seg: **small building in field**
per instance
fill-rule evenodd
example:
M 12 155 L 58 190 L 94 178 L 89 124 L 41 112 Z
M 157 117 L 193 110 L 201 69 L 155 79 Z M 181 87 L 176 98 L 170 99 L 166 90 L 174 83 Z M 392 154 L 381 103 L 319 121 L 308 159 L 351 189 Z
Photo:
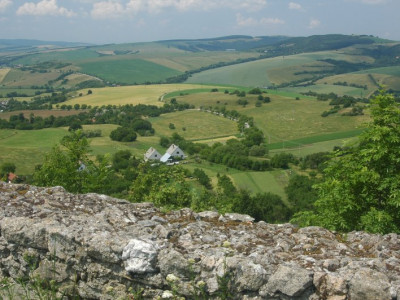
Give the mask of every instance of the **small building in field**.
M 150 147 L 144 155 L 144 159 L 145 161 L 154 160 L 160 160 L 161 156 L 162 158 L 161 154 L 155 149 L 156 148 Z
M 167 150 L 165 154 L 161 157 L 160 161 L 165 163 L 169 160 L 174 159 L 185 159 L 186 157 L 185 153 L 179 148 L 179 146 L 172 144 Z

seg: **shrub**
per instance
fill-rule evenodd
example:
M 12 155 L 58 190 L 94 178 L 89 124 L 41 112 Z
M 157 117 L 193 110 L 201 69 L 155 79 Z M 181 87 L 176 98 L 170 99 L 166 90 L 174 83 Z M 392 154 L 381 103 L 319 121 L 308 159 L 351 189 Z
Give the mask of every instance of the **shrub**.
M 131 142 L 136 140 L 137 136 L 137 135 L 133 129 L 132 128 L 124 127 L 119 127 L 111 132 L 110 134 L 110 138 L 115 141 L 126 142 Z

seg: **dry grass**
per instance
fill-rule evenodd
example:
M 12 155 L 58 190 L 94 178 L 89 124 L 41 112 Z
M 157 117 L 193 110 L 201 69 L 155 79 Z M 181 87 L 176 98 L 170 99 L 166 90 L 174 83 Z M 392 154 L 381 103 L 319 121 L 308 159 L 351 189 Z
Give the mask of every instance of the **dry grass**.
M 11 69 L 9 68 L 0 68 L 0 83 L 2 82 L 8 73 Z
M 204 88 L 204 85 L 194 84 L 164 84 L 162 85 L 142 85 L 130 86 L 114 87 L 98 88 L 90 89 L 94 92 L 90 95 L 87 95 L 88 88 L 77 92 L 82 92 L 84 96 L 74 98 L 64 103 L 68 105 L 73 105 L 77 103 L 95 106 L 108 105 L 119 105 L 132 104 L 134 105 L 141 104 L 162 106 L 164 103 L 159 100 L 162 95 L 175 91 L 200 88 Z M 206 87 L 212 89 L 211 85 Z

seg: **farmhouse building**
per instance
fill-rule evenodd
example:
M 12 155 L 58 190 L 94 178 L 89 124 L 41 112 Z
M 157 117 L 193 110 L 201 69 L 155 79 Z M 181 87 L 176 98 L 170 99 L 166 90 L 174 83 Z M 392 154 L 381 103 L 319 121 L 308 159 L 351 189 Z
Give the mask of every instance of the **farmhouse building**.
M 182 150 L 177 145 L 173 144 L 172 144 L 168 149 L 165 154 L 161 157 L 160 161 L 165 163 L 166 162 L 170 159 L 175 158 L 184 159 L 186 156 Z
M 161 156 L 161 155 L 155 148 L 151 147 L 148 149 L 144 155 L 144 159 L 145 161 L 154 160 L 158 160 L 164 163 L 166 163 L 172 160 L 173 159 L 185 159 L 186 157 L 185 153 L 178 146 L 174 144 L 172 144 L 167 150 L 165 154 Z
M 152 160 L 160 160 L 161 156 L 161 155 L 155 148 L 151 147 L 150 147 L 144 155 L 144 159 L 145 161 Z

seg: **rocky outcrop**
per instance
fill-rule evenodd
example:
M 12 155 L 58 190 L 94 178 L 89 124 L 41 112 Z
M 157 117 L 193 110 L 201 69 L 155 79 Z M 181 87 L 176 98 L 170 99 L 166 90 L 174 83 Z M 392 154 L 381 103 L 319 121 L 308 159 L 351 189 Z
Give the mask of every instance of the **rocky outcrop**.
M 248 216 L 233 214 L 220 215 L 215 212 L 196 213 L 188 209 L 164 213 L 149 203 L 132 203 L 102 195 L 93 194 L 77 195 L 68 193 L 61 187 L 48 188 L 0 183 L 0 276 L 14 279 L 35 276 L 57 283 L 60 292 L 71 293 L 75 290 L 82 298 L 95 299 L 148 299 L 165 298 L 208 299 L 212 298 L 231 299 L 400 299 L 400 239 L 395 233 L 383 236 L 354 231 L 344 235 L 316 227 L 298 228 L 289 224 L 276 225 L 263 222 L 255 222 Z

